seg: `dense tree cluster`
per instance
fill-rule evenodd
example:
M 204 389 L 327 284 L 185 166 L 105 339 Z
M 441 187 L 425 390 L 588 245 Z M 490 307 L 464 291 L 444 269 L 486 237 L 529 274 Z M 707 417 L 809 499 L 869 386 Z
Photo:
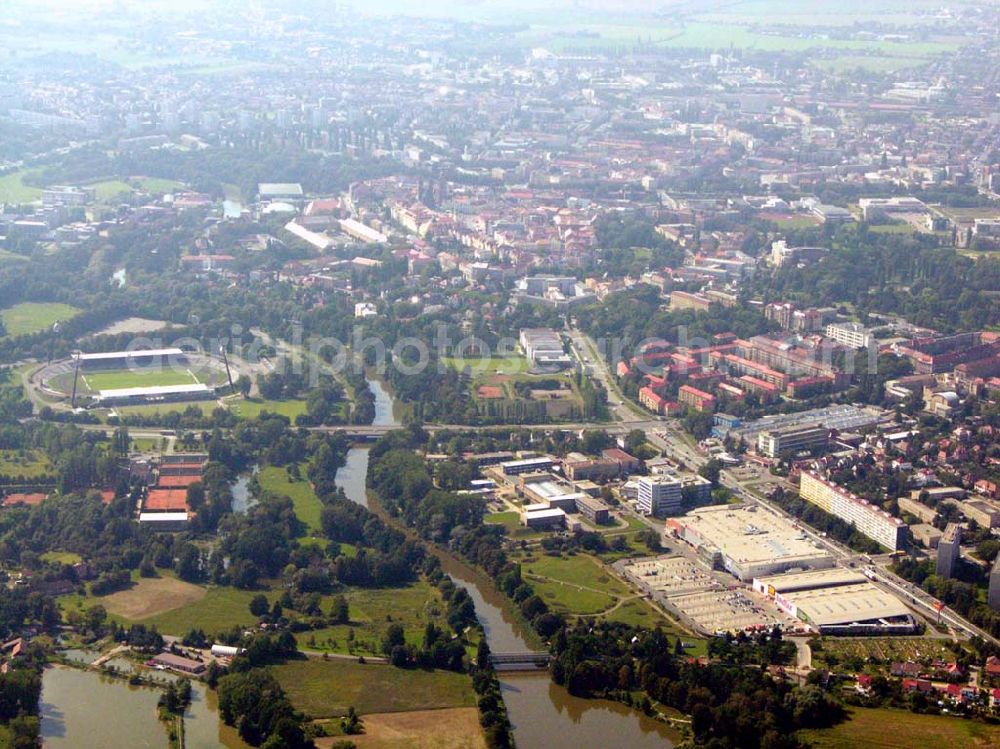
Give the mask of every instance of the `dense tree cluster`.
M 572 694 L 602 696 L 631 700 L 631 693 L 639 688 L 651 699 L 691 716 L 691 728 L 695 745 L 715 749 L 796 749 L 805 745 L 794 733 L 801 728 L 826 726 L 838 721 L 844 712 L 839 704 L 817 687 L 795 688 L 783 679 L 772 679 L 765 670 L 743 665 L 713 664 L 705 666 L 677 654 L 661 630 L 636 630 L 626 625 L 611 623 L 587 623 L 560 631 L 553 641 L 553 681 L 565 685 Z
M 307 738 L 303 727 L 304 717 L 294 709 L 277 680 L 265 668 L 251 668 L 244 671 L 237 671 L 221 678 L 218 683 L 220 717 L 229 725 L 236 727 L 241 738 L 252 746 L 268 749 L 309 749 L 315 745 Z
M 842 227 L 830 241 L 837 249 L 821 262 L 801 268 L 790 266 L 754 279 L 753 290 L 766 300 L 800 301 L 810 307 L 850 303 L 863 320 L 869 312 L 900 314 L 915 324 L 943 330 L 979 329 L 996 321 L 1000 315 L 1000 308 L 992 293 L 1000 283 L 1000 262 L 990 257 L 972 259 L 940 246 L 936 237 L 920 234 L 875 233 L 863 225 Z

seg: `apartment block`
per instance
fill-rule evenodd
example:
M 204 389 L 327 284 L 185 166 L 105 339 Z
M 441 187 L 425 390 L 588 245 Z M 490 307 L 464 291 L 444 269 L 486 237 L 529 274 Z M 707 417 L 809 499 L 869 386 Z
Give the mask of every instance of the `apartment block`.
M 935 572 L 940 578 L 949 579 L 953 577 L 955 565 L 960 555 L 960 546 L 962 538 L 962 526 L 957 523 L 949 523 L 938 543 L 936 566 Z
M 800 496 L 829 513 L 855 526 L 859 531 L 892 551 L 898 550 L 905 545 L 906 533 L 906 525 L 899 519 L 878 507 L 812 472 L 802 472 L 800 482 Z

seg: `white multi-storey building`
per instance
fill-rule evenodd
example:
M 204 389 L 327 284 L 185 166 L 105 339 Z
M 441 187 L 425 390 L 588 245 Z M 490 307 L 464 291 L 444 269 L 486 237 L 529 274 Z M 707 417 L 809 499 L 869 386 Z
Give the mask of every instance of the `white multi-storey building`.
M 682 484 L 680 480 L 671 476 L 651 476 L 638 479 L 637 507 L 640 513 L 659 517 L 680 512 L 682 504 Z
M 899 519 L 875 505 L 834 484 L 811 472 L 802 472 L 800 483 L 800 494 L 802 498 L 816 505 L 825 511 L 855 526 L 857 530 L 891 550 L 899 550 L 905 543 L 906 525 Z
M 832 323 L 826 326 L 825 336 L 845 346 L 856 349 L 861 348 L 866 348 L 872 343 L 872 336 L 869 330 L 859 323 L 849 322 L 843 323 Z

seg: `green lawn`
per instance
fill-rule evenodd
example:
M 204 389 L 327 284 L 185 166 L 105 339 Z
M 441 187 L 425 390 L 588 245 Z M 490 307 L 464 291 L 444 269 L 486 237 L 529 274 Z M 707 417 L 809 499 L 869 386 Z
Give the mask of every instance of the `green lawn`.
M 88 186 L 95 189 L 97 201 L 108 201 L 120 195 L 126 195 L 131 193 L 134 189 L 129 184 L 120 180 L 108 180 L 89 184 Z
M 50 551 L 45 553 L 40 556 L 42 561 L 56 563 L 66 565 L 70 565 L 78 563 L 82 561 L 82 557 L 78 553 L 59 551 Z
M 297 399 L 279 401 L 258 399 L 241 399 L 231 403 L 230 408 L 236 416 L 247 419 L 254 419 L 259 417 L 262 412 L 266 411 L 270 413 L 286 416 L 293 422 L 298 415 L 306 413 L 306 401 Z
M 400 669 L 385 665 L 361 664 L 349 661 L 311 659 L 292 661 L 271 668 L 295 708 L 313 717 L 343 716 L 352 705 L 361 714 L 475 706 L 475 697 L 468 675 L 450 672 Z
M 272 602 L 280 596 L 278 591 L 250 591 L 227 587 L 210 587 L 202 600 L 141 620 L 148 626 L 155 625 L 161 633 L 180 636 L 185 634 L 193 628 L 199 628 L 210 634 L 230 629 L 234 625 L 251 625 L 257 620 L 249 611 L 250 600 L 260 592 L 264 592 Z
M 495 356 L 482 358 L 470 357 L 442 357 L 441 361 L 447 366 L 461 372 L 467 367 L 475 374 L 516 374 L 528 372 L 528 361 L 522 356 Z
M 485 517 L 484 522 L 488 524 L 493 524 L 502 525 L 512 532 L 519 530 L 521 528 L 520 519 L 520 514 L 515 511 L 508 511 L 504 512 L 499 512 L 490 514 Z
M 56 322 L 68 320 L 76 316 L 81 310 L 66 304 L 52 303 L 23 302 L 0 311 L 0 317 L 3 321 L 8 336 L 12 337 L 40 332 L 49 328 Z
M 131 180 L 131 181 L 139 186 L 139 188 L 151 194 L 156 195 L 172 192 L 180 188 L 184 188 L 184 183 L 174 180 L 151 177 L 141 177 Z
M 24 171 L 19 171 L 0 176 L 0 203 L 24 203 L 41 199 L 42 190 L 23 184 Z
M 917 714 L 902 710 L 851 708 L 850 719 L 830 729 L 801 731 L 799 735 L 808 740 L 815 749 L 853 749 L 860 747 L 879 749 L 910 749 L 915 746 L 924 749 L 984 749 L 1000 745 L 1000 726 L 984 724 L 960 718 Z
M 696 646 L 687 651 L 692 654 L 703 654 L 706 642 L 688 633 L 636 594 L 628 585 L 617 578 L 593 557 L 583 554 L 577 554 L 572 556 L 556 557 L 540 555 L 520 559 L 522 573 L 536 591 L 554 610 L 571 615 L 598 615 L 609 620 L 650 628 L 659 625 L 669 636 L 680 637 Z
M 178 403 L 166 405 L 149 405 L 116 407 L 115 412 L 124 417 L 130 415 L 140 415 L 146 417 L 160 417 L 173 412 L 183 412 L 190 408 L 194 408 L 206 416 L 210 416 L 215 409 L 219 407 L 218 402 L 214 401 L 199 401 L 187 403 Z
M 138 387 L 151 387 L 196 384 L 200 381 L 192 373 L 173 369 L 156 367 L 156 368 L 99 372 L 85 373 L 83 377 L 88 387 L 92 391 L 108 390 Z
M 292 481 L 289 477 L 287 471 L 283 468 L 272 466 L 266 466 L 258 473 L 258 481 L 263 490 L 287 497 L 292 500 L 296 515 L 311 531 L 321 531 L 320 516 L 322 504 L 307 480 Z M 306 470 L 301 465 L 303 476 Z
M 522 572 L 542 598 L 553 608 L 568 614 L 583 615 L 596 614 L 610 608 L 621 598 L 631 595 L 629 589 L 614 577 L 601 565 L 587 555 L 578 555 L 566 557 L 539 556 L 522 560 Z
M 445 607 L 437 590 L 425 582 L 418 582 L 405 587 L 385 589 L 349 589 L 344 594 L 348 601 L 350 623 L 296 634 L 300 647 L 312 650 L 346 653 L 379 654 L 381 640 L 385 631 L 392 622 L 403 626 L 407 641 L 415 645 L 421 642 L 424 629 L 430 620 L 446 631 Z M 349 637 L 353 631 L 353 641 Z
M 30 479 L 42 476 L 50 475 L 54 472 L 52 463 L 43 452 L 35 450 L 0 450 L 0 475 L 17 476 L 23 476 Z

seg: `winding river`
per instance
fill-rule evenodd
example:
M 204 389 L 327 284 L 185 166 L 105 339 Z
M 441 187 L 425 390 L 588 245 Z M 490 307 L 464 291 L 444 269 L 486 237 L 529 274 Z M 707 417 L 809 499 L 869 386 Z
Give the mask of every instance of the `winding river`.
M 632 749 L 671 749 L 679 740 L 679 734 L 667 726 L 619 703 L 603 700 L 585 700 L 571 696 L 566 690 L 552 683 L 547 673 L 501 673 L 499 678 L 518 749 L 606 749 L 610 747 L 628 747 Z M 517 652 L 531 650 L 517 621 L 509 614 L 506 603 L 486 576 L 447 553 L 441 552 L 442 567 L 455 582 L 467 590 L 474 601 L 478 617 L 484 628 L 491 650 L 498 652 Z M 350 499 L 368 508 L 366 480 L 369 451 L 367 447 L 354 447 L 348 454 L 346 464 L 338 471 L 336 481 Z M 376 398 L 376 415 L 373 425 L 398 426 L 392 398 L 379 381 L 370 379 L 369 386 Z

